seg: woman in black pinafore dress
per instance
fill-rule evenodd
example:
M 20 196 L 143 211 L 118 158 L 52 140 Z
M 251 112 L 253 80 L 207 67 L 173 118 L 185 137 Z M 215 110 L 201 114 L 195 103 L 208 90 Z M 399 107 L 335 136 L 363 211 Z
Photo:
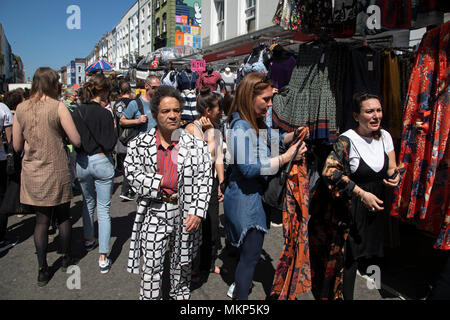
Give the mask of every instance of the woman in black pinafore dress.
M 347 300 L 353 300 L 355 278 L 359 260 L 379 257 L 383 257 L 385 215 L 389 208 L 384 205 L 385 188 L 398 186 L 400 178 L 397 167 L 394 148 L 390 134 L 381 128 L 382 110 L 380 100 L 376 95 L 358 93 L 353 97 L 353 117 L 358 124 L 355 129 L 348 130 L 339 137 L 326 161 L 325 167 L 322 174 L 334 197 L 340 199 L 339 203 L 347 205 L 348 214 L 345 222 L 348 226 L 342 251 L 343 259 L 343 265 L 336 262 L 336 288 L 341 292 L 335 292 L 335 297 L 341 297 Z

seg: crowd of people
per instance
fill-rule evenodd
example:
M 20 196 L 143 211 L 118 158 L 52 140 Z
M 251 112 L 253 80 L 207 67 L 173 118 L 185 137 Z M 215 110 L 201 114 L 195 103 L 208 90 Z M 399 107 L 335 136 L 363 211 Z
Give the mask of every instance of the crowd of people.
M 255 268 L 261 255 L 265 235 L 268 231 L 268 208 L 262 198 L 269 179 L 288 163 L 302 161 L 308 151 L 304 139 L 297 139 L 301 129 L 280 134 L 266 125 L 265 119 L 275 93 L 271 80 L 257 72 L 250 73 L 241 80 L 235 92 L 228 92 L 225 96 L 206 87 L 197 90 L 196 119 L 180 127 L 185 100 L 178 89 L 162 84 L 157 76 L 149 76 L 145 82 L 146 94 L 136 97 L 126 80 L 117 87 L 102 73 L 93 74 L 79 92 L 69 88 L 61 94 L 57 72 L 49 68 L 41 68 L 36 71 L 29 97 L 18 91 L 8 94 L 0 104 L 0 129 L 4 134 L 0 148 L 1 191 L 2 203 L 0 214 L 0 246 L 6 250 L 15 244 L 14 240 L 7 238 L 7 218 L 23 205 L 37 215 L 34 237 L 38 261 L 37 285 L 44 286 L 50 281 L 47 260 L 48 231 L 54 216 L 59 228 L 63 269 L 72 264 L 70 203 L 75 189 L 80 188 L 83 198 L 82 214 L 85 250 L 90 251 L 98 247 L 100 273 L 107 273 L 112 266 L 108 257 L 111 232 L 110 212 L 115 169 L 123 175 L 121 194 L 123 201 L 137 200 L 137 209 L 132 231 L 127 270 L 131 273 L 141 274 L 140 299 L 162 299 L 162 277 L 166 252 L 170 257 L 170 298 L 178 300 L 190 299 L 190 285 L 206 272 L 227 272 L 216 265 L 220 243 L 219 230 L 219 204 L 223 202 L 227 242 L 239 249 L 233 295 L 238 300 L 248 300 Z M 382 256 L 383 239 L 377 236 L 383 228 L 383 189 L 397 186 L 400 179 L 396 165 L 394 147 L 389 133 L 381 128 L 382 107 L 378 96 L 361 93 L 354 96 L 353 116 L 357 124 L 355 128 L 341 134 L 326 162 L 322 175 L 332 194 L 339 193 L 348 196 L 343 204 L 353 220 L 347 239 L 347 255 L 343 275 L 345 299 L 353 299 L 357 260 L 362 257 Z M 95 208 L 97 208 L 98 238 L 94 229 Z

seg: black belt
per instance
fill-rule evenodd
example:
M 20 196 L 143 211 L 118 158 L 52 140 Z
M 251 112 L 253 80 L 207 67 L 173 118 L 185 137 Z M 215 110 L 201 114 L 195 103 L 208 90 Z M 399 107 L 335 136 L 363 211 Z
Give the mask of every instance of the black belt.
M 160 200 L 163 202 L 173 204 L 178 204 L 178 195 L 176 194 L 174 194 L 170 196 L 164 195 L 163 194 Z
M 152 199 L 152 201 L 163 202 L 173 204 L 178 204 L 178 194 L 174 193 L 174 194 L 170 196 L 166 195 L 162 195 L 160 199 Z
M 140 199 L 151 202 L 163 203 L 178 204 L 178 194 L 174 194 L 170 196 L 164 195 L 163 194 L 160 198 L 156 198 L 142 197 L 138 199 Z

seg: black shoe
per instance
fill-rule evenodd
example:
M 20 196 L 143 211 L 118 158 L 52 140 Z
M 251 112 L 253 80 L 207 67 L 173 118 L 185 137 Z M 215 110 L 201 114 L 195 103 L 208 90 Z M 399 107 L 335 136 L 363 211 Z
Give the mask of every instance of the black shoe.
M 84 243 L 85 249 L 87 252 L 91 251 L 96 248 L 96 247 L 98 244 L 98 240 L 95 238 L 94 240 L 90 241 L 85 240 L 85 245 Z
M 74 265 L 75 263 L 74 259 L 72 257 L 68 256 L 63 256 L 62 260 L 61 269 L 64 272 L 66 272 L 69 266 Z
M 38 280 L 38 285 L 39 287 L 43 287 L 47 285 L 49 281 L 50 277 L 48 270 L 48 268 L 41 268 L 39 269 Z
M 2 241 L 0 241 L 0 253 L 1 253 L 8 250 L 17 244 L 18 240 L 16 239 L 6 239 Z

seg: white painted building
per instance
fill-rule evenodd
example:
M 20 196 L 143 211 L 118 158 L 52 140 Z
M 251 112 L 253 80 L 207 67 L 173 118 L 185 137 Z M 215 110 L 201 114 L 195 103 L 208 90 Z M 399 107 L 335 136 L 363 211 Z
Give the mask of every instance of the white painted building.
M 217 70 L 221 70 L 226 66 L 231 66 L 235 71 L 247 55 L 252 51 L 252 47 L 260 43 L 266 43 L 271 41 L 277 37 L 283 37 L 288 35 L 292 38 L 296 37 L 296 33 L 285 30 L 272 22 L 279 0 L 202 0 L 202 53 L 205 61 Z
M 98 56 L 98 60 L 104 60 L 108 58 L 108 37 L 110 32 L 107 32 L 101 39 L 98 44 L 98 51 L 99 49 Z
M 137 0 L 127 12 L 123 15 L 121 19 L 113 29 L 105 34 L 92 51 L 87 57 L 88 65 L 98 59 L 105 59 L 113 65 L 115 71 L 125 71 L 136 63 L 138 56 L 146 57 L 151 52 L 152 44 L 152 24 L 153 0 Z
M 139 38 L 140 34 L 139 29 L 140 31 L 139 24 L 139 1 L 136 2 L 129 11 L 129 23 L 128 21 L 129 29 L 129 61 L 130 65 L 136 64 L 136 60 L 139 54 Z
M 128 68 L 128 60 L 129 56 L 128 54 L 129 50 L 129 46 L 128 17 L 126 15 L 122 18 L 117 27 L 118 32 L 117 33 L 117 65 L 119 69 L 124 69 Z
M 108 49 L 107 61 L 113 65 L 114 66 L 116 66 L 116 62 L 117 54 L 116 50 L 117 50 L 116 42 L 116 38 L 115 31 L 116 33 L 116 28 L 115 28 L 110 32 L 109 32 L 107 37 Z
M 139 2 L 137 1 L 124 15 L 121 20 L 116 27 L 116 43 L 117 49 L 116 66 L 121 70 L 126 70 L 134 63 L 135 59 L 135 55 L 139 47 L 138 45 L 139 29 L 138 14 Z
M 89 66 L 94 63 L 97 59 L 96 53 L 96 49 L 94 46 L 94 48 L 89 54 L 86 58 L 87 67 L 88 66 Z
M 206 48 L 234 38 L 252 33 L 259 30 L 274 26 L 272 20 L 279 1 L 277 0 L 211 0 L 202 0 L 202 47 Z
M 75 75 L 76 83 L 81 86 L 85 83 L 86 78 L 86 74 L 85 69 L 87 67 L 85 64 L 85 60 L 83 59 L 75 59 Z
M 146 57 L 152 50 L 153 45 L 152 44 L 152 8 L 153 0 L 139 0 L 139 43 L 139 56 Z

